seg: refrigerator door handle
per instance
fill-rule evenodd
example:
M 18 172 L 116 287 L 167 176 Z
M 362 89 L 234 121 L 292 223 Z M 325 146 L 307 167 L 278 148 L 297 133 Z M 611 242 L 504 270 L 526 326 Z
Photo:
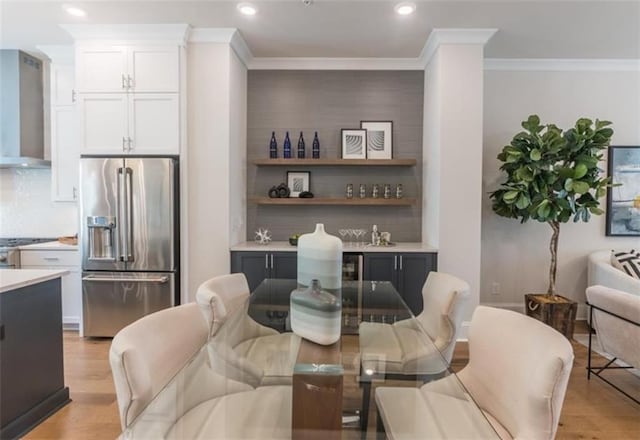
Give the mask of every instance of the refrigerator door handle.
M 119 278 L 115 277 L 108 277 L 96 275 L 89 275 L 82 278 L 83 281 L 100 282 L 139 282 L 158 283 L 162 284 L 167 282 L 170 278 L 167 276 L 162 276 L 150 278 L 136 277 L 123 277 Z
M 129 211 L 127 189 L 127 169 L 122 167 L 118 169 L 118 219 L 117 223 L 120 231 L 119 238 L 120 244 L 119 248 L 121 252 L 118 260 L 125 262 L 129 261 L 129 243 Z
M 134 261 L 132 237 L 133 226 L 132 221 L 132 175 L 133 171 L 130 167 L 125 167 L 125 201 L 124 199 L 125 207 L 125 218 L 126 228 L 125 235 L 126 245 L 125 262 Z

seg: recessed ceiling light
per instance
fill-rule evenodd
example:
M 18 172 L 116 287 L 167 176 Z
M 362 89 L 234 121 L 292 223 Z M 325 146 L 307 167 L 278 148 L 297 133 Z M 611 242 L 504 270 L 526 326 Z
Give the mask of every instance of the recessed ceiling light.
M 247 3 L 242 3 L 238 4 L 237 9 L 244 15 L 252 16 L 256 14 L 258 10 L 257 9 L 254 5 Z
M 82 9 L 69 5 L 63 5 L 63 9 L 69 14 L 73 16 L 80 17 L 84 17 L 88 14 Z
M 416 7 L 415 3 L 409 2 L 402 2 L 397 4 L 396 4 L 394 8 L 395 12 L 400 15 L 409 15 L 416 11 Z

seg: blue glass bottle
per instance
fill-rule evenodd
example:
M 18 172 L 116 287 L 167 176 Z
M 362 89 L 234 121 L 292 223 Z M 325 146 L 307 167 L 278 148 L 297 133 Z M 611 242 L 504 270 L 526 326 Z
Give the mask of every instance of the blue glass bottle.
M 269 156 L 271 159 L 275 159 L 278 157 L 277 150 L 277 142 L 275 136 L 275 132 L 272 132 L 269 149 Z
M 291 154 L 291 144 L 289 136 L 289 132 L 287 130 L 283 146 L 283 158 L 288 159 L 292 157 Z
M 312 158 L 315 159 L 319 159 L 320 155 L 320 145 L 318 137 L 318 133 L 316 130 L 314 137 L 314 139 L 312 145 Z
M 305 157 L 305 142 L 303 137 L 303 133 L 301 130 L 300 135 L 298 142 L 297 151 L 297 155 L 298 159 L 304 159 Z

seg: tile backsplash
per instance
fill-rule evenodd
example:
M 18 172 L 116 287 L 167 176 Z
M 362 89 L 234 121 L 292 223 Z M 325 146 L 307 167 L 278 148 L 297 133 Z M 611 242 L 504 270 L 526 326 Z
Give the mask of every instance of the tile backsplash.
M 73 235 L 77 233 L 78 215 L 78 208 L 76 203 L 53 202 L 51 195 L 51 169 L 0 169 L 0 237 L 56 237 L 66 235 Z

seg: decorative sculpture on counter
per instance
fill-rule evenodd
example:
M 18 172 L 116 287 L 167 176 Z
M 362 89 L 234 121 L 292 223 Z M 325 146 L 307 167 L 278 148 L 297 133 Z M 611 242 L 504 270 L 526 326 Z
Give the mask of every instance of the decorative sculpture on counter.
M 316 130 L 314 137 L 314 139 L 312 145 L 312 158 L 315 159 L 319 159 L 320 157 L 320 145 L 318 137 L 318 133 Z
M 287 130 L 285 137 L 283 147 L 283 156 L 285 159 L 289 159 L 292 157 L 291 154 L 291 142 L 289 137 L 289 133 Z
M 304 159 L 305 157 L 305 142 L 303 137 L 303 133 L 301 130 L 300 135 L 298 142 L 297 151 L 297 158 L 300 159 Z
M 255 237 L 254 239 L 257 244 L 265 245 L 269 244 L 272 240 L 270 231 L 268 229 L 264 228 L 259 228 L 255 233 Z
M 313 198 L 314 196 L 314 194 L 312 192 L 308 191 L 304 191 L 300 193 L 298 197 L 301 198 Z
M 338 296 L 321 289 L 320 281 L 313 279 L 310 286 L 305 289 L 297 289 L 292 292 L 290 298 L 290 311 L 292 331 L 299 336 L 321 345 L 331 345 L 339 340 L 341 331 L 341 302 Z
M 272 132 L 272 134 L 269 147 L 269 156 L 271 159 L 275 159 L 278 157 L 277 152 L 277 142 L 275 136 L 275 132 Z

